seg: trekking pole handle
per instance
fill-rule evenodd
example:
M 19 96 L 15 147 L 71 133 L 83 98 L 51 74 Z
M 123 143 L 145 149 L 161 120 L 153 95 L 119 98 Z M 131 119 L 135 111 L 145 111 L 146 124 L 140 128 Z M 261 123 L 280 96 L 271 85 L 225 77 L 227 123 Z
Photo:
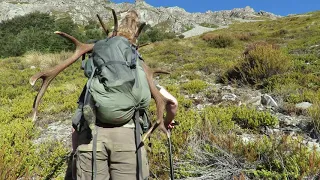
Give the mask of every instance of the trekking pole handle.
M 176 126 L 180 124 L 178 121 L 175 121 L 171 123 L 173 126 Z

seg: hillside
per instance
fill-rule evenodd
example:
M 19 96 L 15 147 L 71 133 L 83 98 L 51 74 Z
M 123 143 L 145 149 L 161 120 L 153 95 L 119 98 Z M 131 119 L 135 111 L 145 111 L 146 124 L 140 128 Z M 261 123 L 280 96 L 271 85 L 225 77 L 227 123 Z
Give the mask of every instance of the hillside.
M 320 12 L 311 12 L 306 14 L 254 22 L 234 22 L 224 29 L 217 30 L 189 38 L 176 38 L 159 40 L 141 48 L 140 52 L 151 67 L 160 67 L 171 72 L 171 74 L 157 77 L 158 81 L 179 100 L 179 110 L 176 119 L 181 124 L 172 131 L 175 174 L 175 179 L 319 179 L 320 161 L 319 131 L 320 114 Z M 1 73 L 0 86 L 1 90 L 0 125 L 0 158 L 0 179 L 36 178 L 41 179 L 63 179 L 67 158 L 70 148 L 71 118 L 77 106 L 76 102 L 86 80 L 78 62 L 69 67 L 55 79 L 46 92 L 39 110 L 38 122 L 33 123 L 29 117 L 32 110 L 32 102 L 40 85 L 39 81 L 33 89 L 28 82 L 30 77 L 41 70 L 52 67 L 71 55 L 71 52 L 50 53 L 49 48 L 62 46 L 72 48 L 70 44 L 57 40 L 57 44 L 47 47 L 34 45 L 33 51 L 29 50 L 21 56 L 8 57 L 1 54 L 0 68 Z M 169 175 L 168 155 L 165 136 L 157 131 L 151 138 L 152 147 L 149 155 L 152 179 L 168 179 Z M 83 40 L 87 40 L 89 33 L 102 30 L 94 26 L 65 30 Z M 54 22 L 39 34 L 50 36 L 56 27 L 64 28 L 63 23 Z M 31 36 L 30 41 L 20 41 L 29 45 L 34 40 L 40 43 L 44 38 Z M 6 31 L 0 27 L 0 33 L 13 35 L 11 30 Z M 155 115 L 155 104 L 150 107 L 151 116 Z M 8 43 L 2 46 L 13 48 Z M 21 33 L 19 37 L 26 38 Z M 5 25 L 10 27 L 7 20 Z
M 231 10 L 223 10 L 214 12 L 210 11 L 203 13 L 190 13 L 179 7 L 153 7 L 142 0 L 138 0 L 133 3 L 121 3 L 117 4 L 107 0 L 94 0 L 90 1 L 82 0 L 78 1 L 70 0 L 57 0 L 53 1 L 49 0 L 5 0 L 0 2 L 0 22 L 11 19 L 18 16 L 22 16 L 37 11 L 57 15 L 57 17 L 63 17 L 67 15 L 71 16 L 73 21 L 81 25 L 86 24 L 90 21 L 97 20 L 96 15 L 97 13 L 106 21 L 112 21 L 112 15 L 110 9 L 111 8 L 115 9 L 119 18 L 120 19 L 128 9 L 136 9 L 142 20 L 152 26 L 158 26 L 163 28 L 167 31 L 177 33 L 181 33 L 190 29 L 197 25 L 208 25 L 225 26 L 230 24 L 235 21 L 265 19 L 273 19 L 281 17 L 271 13 L 262 11 L 256 12 L 251 7 L 235 8 Z

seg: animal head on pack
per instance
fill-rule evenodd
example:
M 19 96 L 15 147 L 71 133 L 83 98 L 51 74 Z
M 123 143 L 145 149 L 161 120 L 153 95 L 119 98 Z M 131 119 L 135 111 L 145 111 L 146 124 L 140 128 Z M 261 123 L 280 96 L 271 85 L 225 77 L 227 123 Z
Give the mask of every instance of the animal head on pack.
M 42 80 L 42 84 L 38 93 L 34 100 L 33 105 L 33 109 L 32 118 L 35 122 L 39 104 L 46 90 L 51 82 L 58 74 L 69 66 L 85 54 L 92 51 L 94 44 L 86 44 L 79 41 L 72 36 L 60 31 L 56 31 L 55 33 L 69 40 L 75 44 L 76 48 L 73 55 L 66 60 L 52 68 L 38 73 L 32 76 L 29 80 L 30 84 L 34 86 L 37 80 L 41 78 Z M 118 31 L 118 22 L 116 14 L 112 8 L 112 12 L 114 19 L 114 29 L 112 33 L 111 37 L 119 35 L 123 36 L 129 39 L 130 43 L 135 43 L 139 35 L 145 24 L 146 23 L 142 23 L 139 28 L 138 26 L 139 22 L 138 18 L 138 14 L 132 10 L 127 13 L 126 17 L 122 20 L 120 25 L 120 29 Z M 104 31 L 108 35 L 109 33 L 99 15 L 97 15 L 100 22 Z
M 114 19 L 114 29 L 112 34 L 111 37 L 116 36 L 122 36 L 129 40 L 131 43 L 132 44 L 136 44 L 138 38 L 142 30 L 146 24 L 147 23 L 140 23 L 139 21 L 139 17 L 136 11 L 132 10 L 128 11 L 125 16 L 120 23 L 120 25 L 118 25 L 118 22 L 116 14 L 114 10 L 112 8 L 112 12 Z M 109 32 L 108 30 L 105 26 L 102 20 L 99 15 L 97 15 L 98 19 L 104 30 L 108 37 L 109 34 Z
M 132 44 L 136 44 L 137 39 L 142 30 L 146 24 L 144 23 L 142 23 L 140 24 L 138 15 L 136 11 L 132 10 L 130 11 L 129 11 L 121 22 L 119 27 L 118 34 L 120 36 L 122 36 L 128 39 Z

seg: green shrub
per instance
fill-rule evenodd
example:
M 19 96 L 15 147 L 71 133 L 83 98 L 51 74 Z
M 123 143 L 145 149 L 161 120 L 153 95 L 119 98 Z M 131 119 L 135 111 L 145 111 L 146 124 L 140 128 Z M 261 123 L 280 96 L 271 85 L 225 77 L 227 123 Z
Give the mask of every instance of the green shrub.
M 284 29 L 281 29 L 273 33 L 273 36 L 276 36 L 274 37 L 279 36 L 283 36 L 289 33 L 289 31 Z
M 211 33 L 207 33 L 202 36 L 202 39 L 208 43 L 209 45 L 210 46 L 216 48 L 225 48 L 231 46 L 232 46 L 234 40 L 228 35 L 219 35 Z
M 227 72 L 227 78 L 230 80 L 239 80 L 251 84 L 260 84 L 267 79 L 275 75 L 287 73 L 292 67 L 292 61 L 290 57 L 286 54 L 280 50 L 275 48 L 273 45 L 256 43 L 246 51 L 243 57 L 236 66 Z
M 320 76 L 316 74 L 312 73 L 293 72 L 288 74 L 276 75 L 268 79 L 264 85 L 266 90 L 275 94 L 283 99 L 285 103 L 284 109 L 288 112 L 293 112 L 299 114 L 306 113 L 293 107 L 296 105 L 295 104 L 306 101 L 308 102 L 315 103 L 320 102 L 319 91 L 320 93 Z
M 35 28 L 35 27 L 40 30 L 53 31 L 54 31 L 54 27 L 55 21 L 53 17 L 48 14 L 38 12 L 34 12 L 23 16 L 18 16 L 12 19 L 3 21 L 1 22 L 0 31 L 4 34 L 11 34 L 15 35 L 19 34 L 22 30 L 26 29 Z
M 221 132 L 225 132 L 234 128 L 235 126 L 234 121 L 232 121 L 233 112 L 232 108 L 209 107 L 206 107 L 201 113 L 201 119 L 202 117 L 204 123 L 203 127 L 204 129 L 209 128 L 208 130 L 213 132 L 216 133 Z
M 195 27 L 192 25 L 185 25 L 184 28 L 184 32 L 188 31 L 193 29 Z
M 206 162 L 199 158 L 198 163 L 204 163 L 204 165 L 212 165 L 212 163 L 217 162 L 215 160 L 222 156 L 224 157 L 223 161 L 227 164 L 230 160 L 254 165 L 250 167 L 243 167 L 243 172 L 249 179 L 300 179 L 303 177 L 313 177 L 319 173 L 320 161 L 320 155 L 316 148 L 310 149 L 303 144 L 301 136 L 297 138 L 289 136 L 278 137 L 272 136 L 264 136 L 256 137 L 248 141 L 243 141 L 240 137 L 233 133 L 217 134 L 202 132 L 198 140 L 198 146 L 201 146 L 203 155 L 199 154 L 199 150 L 196 157 L 206 155 Z
M 320 133 L 320 110 L 319 112 L 320 106 L 320 101 L 316 103 L 312 105 L 313 106 L 308 109 L 308 114 L 312 119 L 312 124 L 316 133 L 319 135 Z M 317 95 L 320 97 L 320 94 Z
M 28 118 L 31 113 L 33 100 L 37 93 L 36 91 L 32 89 L 28 81 L 34 73 L 39 72 L 39 68 L 30 70 L 29 66 L 40 66 L 43 64 L 55 65 L 49 62 L 52 60 L 48 54 L 42 58 L 36 58 L 36 54 L 31 57 L 18 57 L 3 59 L 0 62 L 0 71 L 4 72 L 0 78 L 0 101 L 1 105 L 0 110 L 0 160 L 0 179 L 17 179 L 21 178 L 30 179 L 34 178 L 45 179 L 52 179 L 65 170 L 65 162 L 68 151 L 63 143 L 55 141 L 53 142 L 48 140 L 45 144 L 36 144 L 34 140 L 39 138 L 39 132 L 34 122 Z M 39 122 L 45 124 L 45 117 L 55 112 L 59 113 L 64 112 L 73 112 L 76 107 L 76 100 L 80 93 L 82 87 L 85 81 L 82 80 L 83 75 L 79 68 L 80 64 L 75 64 L 70 66 L 66 71 L 59 74 L 49 87 L 47 92 L 44 96 L 43 100 L 39 109 Z M 38 89 L 41 83 L 37 81 L 35 89 Z M 54 107 L 51 111 L 42 107 Z M 61 94 L 67 94 L 66 98 L 61 98 Z M 52 119 L 55 120 L 60 118 L 58 117 Z M 59 58 L 64 58 L 62 54 Z
M 289 136 L 285 136 L 281 138 L 277 138 L 273 136 L 269 138 L 258 139 L 262 142 L 257 142 L 252 143 L 252 149 L 256 149 L 258 152 L 256 157 L 261 160 L 256 169 L 249 170 L 247 173 L 249 177 L 263 179 L 267 178 L 278 179 L 300 179 L 303 177 L 309 176 L 311 177 L 317 175 L 319 172 L 320 163 L 319 154 L 315 148 L 310 149 L 303 144 L 301 137 L 295 138 Z
M 214 24 L 204 23 L 200 23 L 200 26 L 211 28 L 218 28 L 219 26 Z
M 258 111 L 254 109 L 250 109 L 242 107 L 235 109 L 232 118 L 232 120 L 238 123 L 241 127 L 246 128 L 258 130 L 259 128 L 267 126 L 273 127 L 279 123 L 277 118 L 271 115 L 270 113 L 261 111 L 261 112 Z
M 172 39 L 176 37 L 175 33 L 170 32 L 166 32 L 158 28 L 152 27 L 148 27 L 150 28 L 144 28 L 147 29 L 143 32 L 141 34 L 138 39 L 139 43 L 140 44 L 144 44 L 150 42 L 154 42 L 161 41 L 165 39 Z
M 189 93 L 197 93 L 203 90 L 208 86 L 207 83 L 201 80 L 197 79 L 195 79 L 181 85 L 181 87 Z
M 37 130 L 34 126 L 30 119 L 16 119 L 6 124 L 0 123 L 0 137 L 2 140 L 0 143 L 0 156 L 1 160 L 0 165 L 0 179 L 17 179 L 22 178 L 31 179 L 35 177 L 39 177 L 41 179 L 50 179 L 65 170 L 64 169 L 63 165 L 65 157 L 67 154 L 67 150 L 63 144 L 59 142 L 48 141 L 44 144 L 36 144 L 31 140 L 37 137 Z
M 238 33 L 240 34 L 236 34 L 235 37 L 240 40 L 243 41 L 249 41 L 250 40 L 252 35 L 249 33 Z
M 231 107 L 226 108 L 212 107 L 206 107 L 201 113 L 202 122 L 197 127 L 197 137 L 193 137 L 189 143 L 191 148 L 189 151 L 194 153 L 195 160 L 190 165 L 194 167 L 202 168 L 208 165 L 213 165 L 219 158 L 223 157 L 222 161 L 226 163 L 235 161 L 253 165 L 249 167 L 244 166 L 243 172 L 248 177 L 262 179 L 268 178 L 279 179 L 287 178 L 288 179 L 295 179 L 317 174 L 320 166 L 320 155 L 316 148 L 310 149 L 303 143 L 301 137 L 262 135 L 251 136 L 249 140 L 244 141 L 241 135 L 243 133 L 234 127 L 233 121 L 243 126 L 243 121 L 252 123 L 245 123 L 247 128 L 251 128 L 255 129 L 262 126 L 268 125 L 273 126 L 278 124 L 278 120 L 267 113 L 267 114 L 243 107 Z
M 320 76 L 316 74 L 312 73 L 293 72 L 289 74 L 274 75 L 273 77 L 269 78 L 267 82 L 265 84 L 266 88 L 270 91 L 275 91 L 279 90 L 282 86 L 291 85 L 297 85 L 293 88 L 297 89 L 301 89 L 299 90 L 306 89 L 316 91 L 319 89 L 320 85 Z
M 279 123 L 278 119 L 269 113 L 245 107 L 207 107 L 201 112 L 202 116 L 201 116 L 206 122 L 210 122 L 210 126 L 215 133 L 218 130 L 225 132 L 225 131 L 230 130 L 234 128 L 234 123 L 236 123 L 243 128 L 251 129 L 255 130 L 259 130 L 259 128 L 267 126 L 273 127 Z
M 181 33 L 178 37 L 179 39 L 183 39 L 185 36 L 182 34 Z
M 63 50 L 72 50 L 74 45 L 69 41 L 63 38 L 58 35 L 54 34 L 54 31 L 61 31 L 69 34 L 84 42 L 90 39 L 100 39 L 105 37 L 96 25 L 92 25 L 85 28 L 85 32 L 81 32 L 79 27 L 73 22 L 70 16 L 68 16 L 57 18 L 46 13 L 33 12 L 24 16 L 19 16 L 12 19 L 4 21 L 0 23 L 0 42 L 2 42 L 2 47 L 0 50 L 0 57 L 20 56 L 29 51 L 52 52 L 59 52 Z

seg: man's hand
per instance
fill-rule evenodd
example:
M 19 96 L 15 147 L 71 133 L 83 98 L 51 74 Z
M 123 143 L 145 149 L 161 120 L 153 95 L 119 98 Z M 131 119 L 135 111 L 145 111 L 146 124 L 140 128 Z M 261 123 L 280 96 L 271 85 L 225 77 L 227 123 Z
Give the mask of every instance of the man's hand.
M 173 129 L 175 125 L 176 125 L 174 120 L 173 119 L 167 127 L 168 131 L 169 130 Z
M 170 122 L 167 126 L 166 124 L 166 128 L 169 130 L 173 129 L 175 125 L 177 125 L 175 121 L 174 120 L 175 114 L 176 116 L 177 107 L 177 103 L 176 103 L 170 99 L 169 99 L 166 105 L 166 122 Z
M 162 88 L 159 90 L 162 95 L 166 98 L 167 98 L 166 109 L 165 126 L 168 130 L 169 130 L 173 129 L 176 124 L 177 126 L 177 122 L 174 121 L 175 116 L 176 116 L 178 105 L 177 99 L 170 94 L 165 88 Z

